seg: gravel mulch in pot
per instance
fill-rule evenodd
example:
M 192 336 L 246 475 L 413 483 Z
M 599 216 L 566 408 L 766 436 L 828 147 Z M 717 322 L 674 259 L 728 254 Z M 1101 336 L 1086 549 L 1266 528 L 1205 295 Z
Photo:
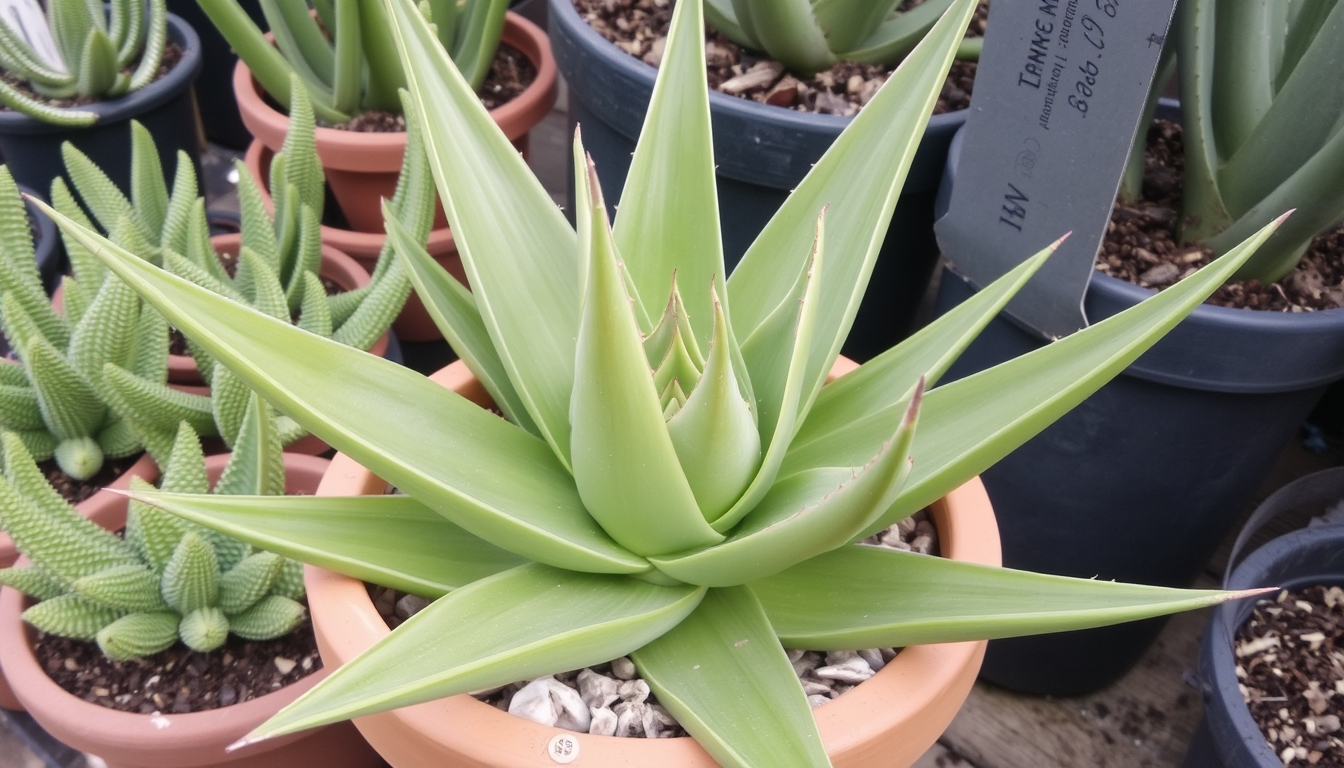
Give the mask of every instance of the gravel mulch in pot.
M 1316 586 L 1298 591 L 1281 591 L 1276 598 L 1258 601 L 1251 618 L 1239 629 L 1235 651 L 1238 662 L 1236 672 L 1246 703 L 1272 748 L 1286 765 L 1344 766 L 1344 729 L 1340 728 L 1344 712 L 1344 588 Z
M 799 78 L 786 72 L 780 63 L 742 48 L 706 25 L 706 59 L 710 87 L 728 95 L 806 112 L 851 116 L 868 102 L 895 67 L 842 62 L 809 78 Z M 661 62 L 674 4 L 673 0 L 572 0 L 581 18 L 603 37 L 631 55 L 655 67 Z M 933 113 L 939 114 L 969 107 L 976 66 L 975 62 L 955 62 Z M 983 36 L 988 12 L 988 0 L 982 0 L 967 30 L 971 36 Z M 901 11 L 919 4 L 923 0 L 905 0 Z
M 23 94 L 51 107 L 62 108 L 73 108 L 101 102 L 103 99 L 85 96 L 53 98 L 38 93 L 31 88 L 29 82 L 8 71 L 0 71 L 0 79 Z M 165 45 L 159 68 L 152 82 L 156 82 L 166 76 L 183 58 L 184 50 L 175 42 L 168 40 Z M 129 76 L 139 64 L 139 57 L 122 71 Z M 9 107 L 0 105 L 0 110 L 13 111 Z
M 598 666 L 510 684 L 472 695 L 500 710 L 547 725 L 591 734 L 640 738 L 670 738 L 688 735 L 651 692 L 647 682 L 638 677 L 634 664 L 626 656 Z M 896 648 L 822 652 L 788 648 L 787 654 L 813 708 L 840 696 L 879 671 L 899 653 Z M 865 540 L 863 544 L 933 555 L 938 553 L 937 532 L 926 512 L 922 511 Z M 368 584 L 367 588 L 376 609 L 392 629 L 428 605 L 431 601 L 389 588 Z
M 1132 203 L 1116 202 L 1096 266 L 1096 270 L 1141 286 L 1162 290 L 1213 260 L 1213 250 L 1199 246 L 1181 246 L 1176 240 L 1176 227 L 1179 220 L 1183 180 L 1183 146 L 1181 125 L 1170 120 L 1157 120 L 1148 132 L 1142 200 Z M 1257 280 L 1234 280 L 1221 287 L 1207 302 L 1220 306 L 1286 312 L 1314 311 L 1344 307 L 1344 224 L 1317 236 L 1295 270 L 1277 282 L 1266 285 Z

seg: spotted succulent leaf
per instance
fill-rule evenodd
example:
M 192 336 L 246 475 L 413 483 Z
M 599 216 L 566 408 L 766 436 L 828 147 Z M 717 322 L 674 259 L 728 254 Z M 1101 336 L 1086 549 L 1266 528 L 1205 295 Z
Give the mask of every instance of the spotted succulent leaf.
M 161 590 L 164 598 L 173 609 L 184 615 L 216 603 L 218 596 L 220 566 L 214 550 L 203 537 L 189 530 L 179 541 L 161 576 Z
M 179 253 L 187 253 L 191 227 L 191 221 L 198 198 L 198 181 L 193 164 L 186 153 L 180 150 L 177 154 L 177 164 L 172 189 L 165 212 L 160 237 L 160 247 L 166 250 L 170 249 Z
M 164 610 L 135 613 L 123 616 L 107 624 L 96 633 L 96 639 L 104 655 L 115 660 L 126 660 L 152 655 L 170 647 L 178 640 L 180 619 L 176 613 Z
M 143 241 L 148 242 L 155 240 L 132 203 L 94 162 L 72 144 L 68 143 L 63 144 L 61 150 L 67 174 L 84 205 L 104 231 L 111 232 L 122 218 L 127 219 Z
M 24 431 L 45 429 L 36 392 L 26 382 L 22 384 L 0 384 L 0 429 L 15 431 Z M 18 369 L 17 366 L 3 365 L 7 369 Z
M 31 566 L 25 567 L 12 567 L 0 569 L 0 585 L 7 586 L 39 600 L 45 600 L 53 598 L 65 593 L 66 589 L 60 582 L 39 568 Z
M 235 165 L 239 175 L 238 191 L 241 220 L 242 243 L 243 247 L 249 248 L 268 263 L 273 264 L 279 262 L 278 245 L 271 218 L 266 209 L 257 183 L 245 166 L 239 160 Z M 239 285 L 244 293 L 249 293 L 247 285 Z
M 148 305 L 143 305 L 137 325 L 132 337 L 132 350 L 128 358 L 130 371 L 152 381 L 161 381 L 166 380 L 170 347 L 170 330 L 166 320 Z
M 233 453 L 223 474 L 216 485 L 214 492 L 223 495 L 284 495 L 284 473 L 282 447 L 276 426 L 274 412 L 260 396 L 249 393 L 248 405 L 237 439 L 232 446 Z
M 144 562 L 157 574 L 161 574 L 171 560 L 177 548 L 177 544 L 190 529 L 189 525 L 180 519 L 137 501 L 130 501 L 125 538 L 136 548 Z M 153 490 L 153 486 L 138 478 L 133 478 L 130 488 L 136 491 Z M 156 580 L 156 593 L 159 586 Z
M 206 606 L 192 611 L 183 616 L 176 631 L 186 646 L 201 653 L 215 650 L 224 644 L 230 631 L 230 621 L 218 607 Z
M 285 558 L 283 561 L 281 571 L 272 588 L 272 594 L 298 600 L 306 594 L 303 574 L 304 566 L 302 562 Z
M 144 444 L 139 434 L 127 420 L 120 418 L 113 418 L 99 432 L 96 437 L 97 446 L 105 458 L 122 458 L 136 454 L 144 450 Z
M 282 570 L 285 560 L 279 556 L 269 552 L 258 552 L 245 558 L 221 576 L 218 607 L 229 616 L 243 611 L 271 592 Z
M 169 205 L 169 195 L 157 149 L 151 134 L 139 121 L 131 121 L 131 203 L 140 216 L 148 233 L 164 233 Z M 194 194 L 195 188 L 194 182 L 191 188 Z
M 159 575 L 146 566 L 138 564 L 113 567 L 77 580 L 71 585 L 71 592 L 92 603 L 129 612 L 164 610 L 168 608 L 159 588 Z
M 303 287 L 299 310 L 299 318 L 298 327 L 325 338 L 331 338 L 333 330 L 332 315 L 325 290 L 316 274 L 308 272 L 295 284 Z
M 293 250 L 294 258 L 280 275 L 286 286 L 287 297 L 291 311 L 298 309 L 307 290 L 303 276 L 310 275 L 317 276 L 321 267 L 322 250 L 320 221 L 316 210 L 306 204 L 298 211 L 298 232 L 297 242 Z
M 109 362 L 125 365 L 132 352 L 134 338 L 141 316 L 141 303 L 137 293 L 121 280 L 105 280 L 89 308 L 73 331 L 67 356 L 70 365 L 89 383 L 102 383 L 103 365 Z
M 368 293 L 348 319 L 337 330 L 333 335 L 334 340 L 357 349 L 368 349 L 388 329 L 399 314 L 411 290 L 411 284 L 407 270 L 402 260 L 391 261 L 389 267 L 371 287 Z
M 227 277 L 219 278 L 193 259 L 187 258 L 171 251 L 164 251 L 165 269 L 207 289 L 241 303 L 247 303 L 244 297 L 233 285 Z M 212 250 L 210 258 L 214 258 Z
M 149 429 L 175 436 L 179 423 L 186 421 L 198 435 L 209 435 L 217 432 L 210 397 L 176 390 L 165 383 L 148 380 L 110 362 L 104 368 L 110 403 L 114 409 L 142 429 Z
M 80 640 L 94 641 L 101 630 L 121 617 L 125 612 L 92 603 L 72 594 L 67 594 L 40 602 L 26 609 L 22 615 L 23 620 L 42 632 Z
M 64 348 L 69 342 L 69 331 L 65 320 L 55 313 L 40 286 L 34 290 L 24 285 L 21 275 L 22 268 L 0 258 L 0 293 L 7 297 L 3 314 L 3 321 L 5 333 L 14 348 L 19 349 L 25 339 L 37 335 L 43 335 L 59 348 Z M 16 315 L 21 310 L 22 318 Z
M 37 395 L 44 422 L 53 435 L 62 440 L 89 436 L 99 428 L 106 416 L 107 408 L 96 391 L 45 338 L 37 337 L 29 343 L 23 357 Z
M 230 631 L 242 638 L 250 640 L 264 640 L 282 636 L 298 627 L 303 621 L 306 615 L 306 609 L 299 603 L 289 598 L 277 595 L 270 595 L 262 599 L 243 612 L 230 617 L 229 622 Z
M 273 264 L 244 243 L 240 251 L 235 280 L 250 304 L 255 309 L 274 318 L 288 321 L 290 317 L 289 306 L 277 272 Z
M 73 275 L 83 283 L 98 286 L 106 274 L 106 266 L 79 242 L 62 233 L 62 242 L 70 262 Z M 93 229 L 93 224 L 77 201 L 62 177 L 58 176 L 52 183 L 51 195 L 54 208 L 86 228 Z

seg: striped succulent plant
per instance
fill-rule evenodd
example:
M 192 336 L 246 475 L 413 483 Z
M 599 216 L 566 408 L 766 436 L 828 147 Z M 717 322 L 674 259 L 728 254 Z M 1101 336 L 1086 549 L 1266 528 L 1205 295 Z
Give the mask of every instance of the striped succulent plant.
M 211 651 L 221 646 L 230 634 L 259 641 L 285 635 L 304 620 L 301 571 L 296 563 L 132 501 L 124 539 L 85 519 L 50 487 L 15 434 L 4 432 L 5 476 L 0 482 L 0 522 L 32 564 L 0 570 L 0 583 L 41 600 L 23 612 L 24 621 L 47 633 L 96 642 L 107 657 L 120 660 L 151 655 L 180 641 L 196 651 Z M 235 453 L 213 492 L 219 494 L 277 495 L 285 491 L 280 443 L 268 405 L 254 397 Z M 203 454 L 196 434 L 184 423 L 177 435 L 160 484 L 164 491 L 203 494 L 209 491 Z M 153 487 L 137 479 L 134 486 L 142 490 Z
M 111 0 L 105 11 L 104 3 L 85 0 L 46 0 L 46 16 L 57 62 L 38 52 L 22 30 L 0 21 L 0 67 L 25 80 L 39 96 L 54 99 L 81 97 L 112 99 L 147 86 L 157 77 L 167 38 L 167 13 L 165 0 Z M 87 110 L 57 108 L 41 102 L 0 79 L 0 104 L 48 123 L 70 126 L 92 125 L 99 115 Z
M 1049 254 L 1050 247 L 906 341 L 831 384 L 824 384 L 856 311 L 906 172 L 975 2 L 957 0 L 806 177 L 727 278 L 719 234 L 700 2 L 679 2 L 614 229 L 576 135 L 575 232 L 443 52 L 412 0 L 385 0 L 439 189 L 473 290 L 469 293 L 409 240 L 394 217 L 387 223 L 425 304 L 506 417 L 501 419 L 406 369 L 299 331 L 177 279 L 60 218 L 189 335 L 262 396 L 407 495 L 267 500 L 138 495 L 191 520 L 360 578 L 436 599 L 428 607 L 254 731 L 251 740 L 629 656 L 660 700 L 719 763 L 726 766 L 829 765 L 815 719 L 783 647 L 834 650 L 962 641 L 1100 626 L 1215 603 L 1235 595 L 1062 578 L 978 566 L 857 543 L 939 499 L 1023 443 L 1134 360 L 1218 286 L 1268 233 L 1268 229 L 1230 255 L 1140 306 L 999 367 L 925 392 Z

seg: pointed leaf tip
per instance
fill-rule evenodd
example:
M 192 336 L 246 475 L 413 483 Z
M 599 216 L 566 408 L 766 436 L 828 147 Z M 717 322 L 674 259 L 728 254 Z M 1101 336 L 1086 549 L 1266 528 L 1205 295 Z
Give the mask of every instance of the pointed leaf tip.
M 1070 238 L 1074 231 L 1070 230 L 1055 241 L 1049 246 L 1049 250 L 1052 251 L 1056 250 L 1066 241 Z
M 1293 208 L 1280 215 L 1271 225 L 1276 228 L 1284 223 L 1292 214 L 1296 212 L 1297 208 Z

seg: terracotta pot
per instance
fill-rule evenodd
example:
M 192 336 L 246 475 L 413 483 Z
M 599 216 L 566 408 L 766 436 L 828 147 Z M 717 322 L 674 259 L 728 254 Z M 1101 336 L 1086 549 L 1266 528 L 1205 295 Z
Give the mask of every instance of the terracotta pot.
M 383 225 L 379 200 L 392 197 L 405 149 L 406 133 L 362 133 L 319 127 L 317 131 L 317 149 L 331 189 L 348 222 L 355 231 L 383 233 Z M 500 40 L 524 54 L 537 69 L 537 80 L 515 99 L 491 111 L 491 115 L 518 149 L 526 155 L 528 150 L 528 131 L 551 111 L 557 96 L 557 71 L 546 34 L 532 22 L 509 13 Z M 280 151 L 288 126 L 288 116 L 269 106 L 246 65 L 240 61 L 234 75 L 234 89 L 243 121 L 255 138 L 274 151 Z M 447 226 L 441 210 L 436 220 L 436 227 Z
M 385 232 L 362 232 L 323 225 L 321 229 L 321 242 L 335 247 L 353 258 L 372 274 L 386 240 Z M 401 341 L 434 341 L 442 338 L 442 334 L 434 323 L 419 296 L 412 290 L 401 313 L 393 324 L 393 330 Z M 426 248 L 428 253 L 444 268 L 464 285 L 468 284 L 451 230 L 444 226 L 431 231 Z M 257 139 L 248 146 L 244 161 L 253 177 L 260 180 L 265 204 L 273 210 L 273 201 L 269 193 L 270 164 L 275 152 Z
M 30 629 L 19 619 L 26 599 L 12 589 L 0 589 L 0 660 L 23 705 L 42 727 L 65 744 L 102 757 L 111 768 L 170 768 L 223 765 L 239 768 L 290 768 L 294 766 L 378 766 L 383 764 L 352 726 L 345 723 L 227 753 L 223 750 L 328 675 L 326 669 L 273 693 L 245 703 L 204 712 L 181 715 L 142 715 L 111 710 L 76 698 L 59 687 L 40 667 L 32 649 Z M 312 456 L 285 455 L 288 493 L 313 493 L 329 462 Z M 228 458 L 224 456 L 207 457 L 207 466 L 212 482 L 218 478 Z
M 579 743 L 582 766 L 676 766 L 680 768 L 708 768 L 717 764 L 693 739 L 631 739 L 577 734 L 514 717 L 465 694 L 357 719 L 355 724 L 379 753 L 396 767 L 424 766 L 550 768 L 555 765 L 545 750 L 553 736 L 564 733 Z M 835 766 L 909 766 L 930 747 L 952 719 L 972 687 L 985 647 L 984 641 L 907 647 L 875 677 L 813 712 Z M 343 665 L 390 633 L 372 604 L 363 582 L 308 565 L 304 571 L 317 640 L 326 667 Z M 993 565 L 999 564 L 998 536 L 990 503 L 979 481 L 972 480 L 931 507 L 945 557 Z M 387 484 L 344 455 L 336 455 L 317 495 L 382 494 Z M 460 361 L 443 369 L 430 378 L 479 404 L 488 404 L 488 395 Z M 851 361 L 840 360 L 832 375 L 840 375 L 856 367 Z

